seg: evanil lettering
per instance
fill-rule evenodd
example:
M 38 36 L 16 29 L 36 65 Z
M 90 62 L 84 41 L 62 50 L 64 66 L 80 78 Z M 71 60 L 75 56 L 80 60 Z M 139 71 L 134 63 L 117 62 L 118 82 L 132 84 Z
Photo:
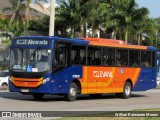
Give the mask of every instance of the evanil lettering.
M 108 77 L 112 78 L 113 76 L 112 72 L 110 71 L 93 71 L 93 76 L 96 78 Z

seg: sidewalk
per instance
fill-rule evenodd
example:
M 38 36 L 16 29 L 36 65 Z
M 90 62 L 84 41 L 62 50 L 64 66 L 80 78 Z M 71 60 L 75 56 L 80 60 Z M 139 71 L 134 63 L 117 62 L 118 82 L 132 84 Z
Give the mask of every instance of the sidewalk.
M 8 90 L 8 86 L 0 86 L 0 90 Z
M 155 88 L 160 89 L 160 85 L 159 85 Z

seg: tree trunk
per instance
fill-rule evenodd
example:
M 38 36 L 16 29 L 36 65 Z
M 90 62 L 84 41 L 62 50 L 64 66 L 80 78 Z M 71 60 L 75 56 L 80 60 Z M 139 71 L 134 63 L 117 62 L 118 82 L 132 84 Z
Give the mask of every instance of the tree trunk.
M 20 0 L 18 0 L 17 3 L 16 9 L 10 20 L 9 25 L 11 25 L 14 19 L 15 18 L 20 5 Z
M 84 39 L 86 36 L 86 25 L 87 24 L 83 23 L 83 27 L 82 31 L 83 37 Z
M 29 26 L 29 11 L 30 7 L 29 9 L 28 5 L 25 13 L 26 25 L 26 29 L 24 30 L 27 30 Z
M 125 33 L 125 42 L 128 43 L 128 28 L 127 26 Z
M 141 38 L 140 40 L 141 36 L 140 38 L 140 32 L 138 35 L 138 45 L 142 44 L 141 43 Z
M 9 27 L 11 25 L 16 15 L 16 13 L 14 13 L 11 18 L 9 23 Z
M 85 28 L 85 37 L 88 38 L 88 26 L 87 28 L 88 25 L 86 21 Z

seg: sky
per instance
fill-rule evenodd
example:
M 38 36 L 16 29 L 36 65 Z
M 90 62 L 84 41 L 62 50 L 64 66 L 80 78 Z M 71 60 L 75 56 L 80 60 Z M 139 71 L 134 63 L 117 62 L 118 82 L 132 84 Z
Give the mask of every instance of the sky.
M 160 17 L 160 0 L 136 0 L 137 4 L 138 2 L 139 7 L 144 7 L 148 8 L 150 12 L 149 16 L 152 18 L 155 18 Z

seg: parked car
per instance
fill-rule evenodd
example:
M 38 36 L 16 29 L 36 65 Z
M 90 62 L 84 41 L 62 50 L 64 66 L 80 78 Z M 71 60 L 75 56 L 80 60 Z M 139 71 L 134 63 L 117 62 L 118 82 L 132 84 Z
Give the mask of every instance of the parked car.
M 0 86 L 8 86 L 8 80 L 9 76 L 8 78 L 9 72 L 10 71 L 5 70 L 3 71 L 1 71 L 0 74 Z

